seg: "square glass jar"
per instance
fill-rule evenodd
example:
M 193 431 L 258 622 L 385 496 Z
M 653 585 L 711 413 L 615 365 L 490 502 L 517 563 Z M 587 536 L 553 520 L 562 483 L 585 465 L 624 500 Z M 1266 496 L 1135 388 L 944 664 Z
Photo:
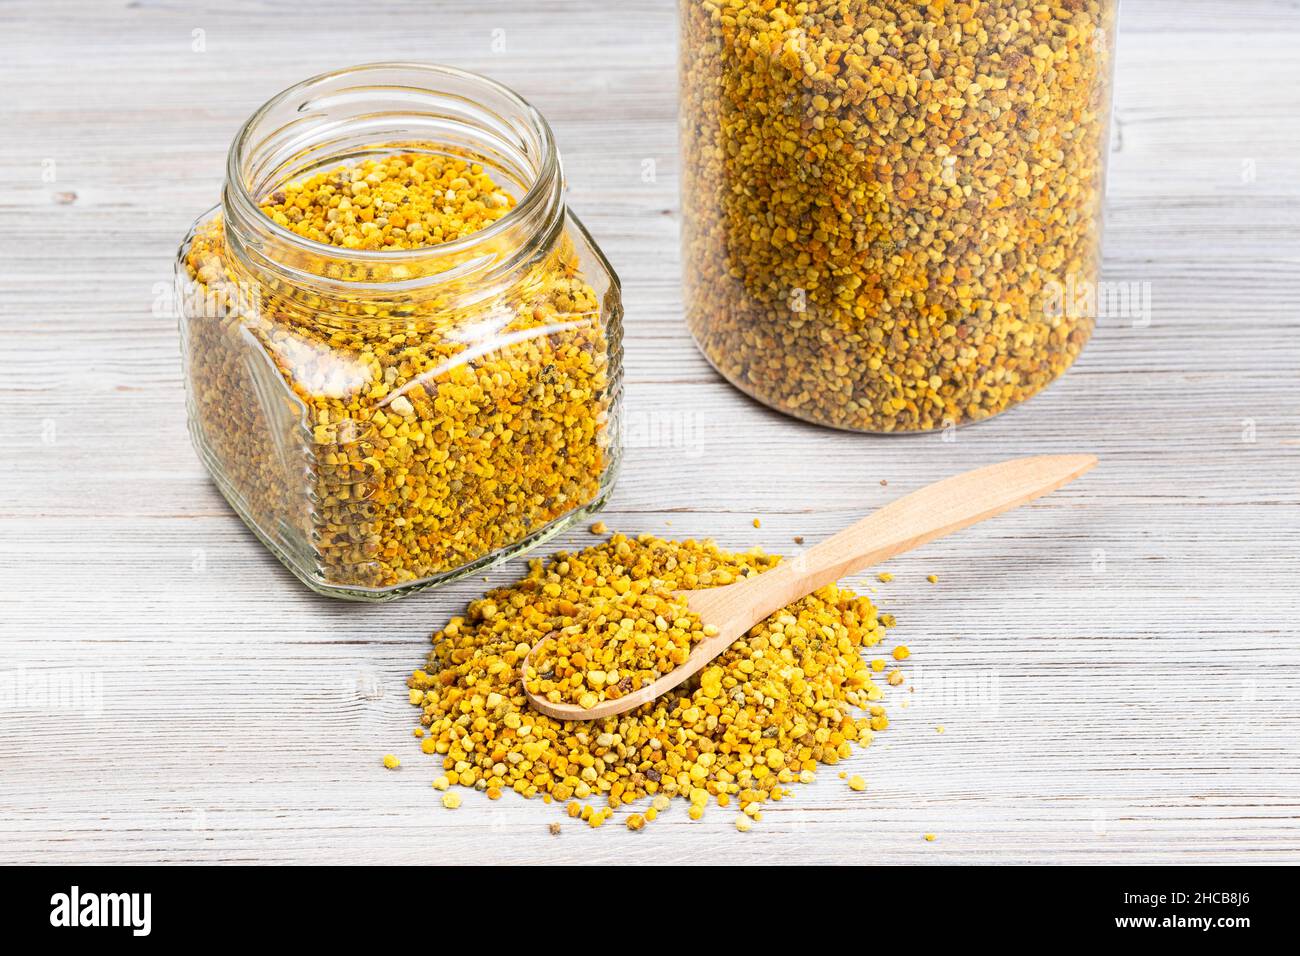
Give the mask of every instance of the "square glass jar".
M 231 147 L 221 205 L 199 217 L 179 249 L 176 268 L 189 423 L 195 446 L 221 492 L 265 545 L 308 587 L 334 597 L 378 602 L 461 577 L 536 545 L 604 504 L 619 464 L 622 305 L 618 277 L 565 203 L 560 160 L 543 116 L 510 90 L 486 78 L 443 66 L 377 63 L 316 77 L 274 96 L 246 122 Z M 434 155 L 489 177 L 510 209 L 477 231 L 437 244 L 398 249 L 350 248 L 309 238 L 262 211 L 287 186 L 324 173 L 326 186 L 367 160 L 400 161 Z

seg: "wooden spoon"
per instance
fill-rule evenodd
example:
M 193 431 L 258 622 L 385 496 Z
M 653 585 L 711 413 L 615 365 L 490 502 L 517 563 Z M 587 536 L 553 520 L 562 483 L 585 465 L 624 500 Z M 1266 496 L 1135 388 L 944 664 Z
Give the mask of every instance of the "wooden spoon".
M 688 606 L 706 624 L 715 624 L 718 633 L 697 643 L 685 662 L 646 686 L 617 699 L 605 700 L 587 710 L 571 703 L 554 703 L 525 690 L 533 708 L 546 715 L 564 721 L 593 720 L 624 713 L 660 696 L 698 672 L 756 624 L 782 608 L 844 576 L 1011 509 L 1057 489 L 1091 469 L 1098 460 L 1091 454 L 1026 457 L 988 466 L 939 481 L 887 504 L 867 517 L 766 572 L 726 586 L 682 592 Z M 526 669 L 541 643 L 537 643 L 523 663 Z

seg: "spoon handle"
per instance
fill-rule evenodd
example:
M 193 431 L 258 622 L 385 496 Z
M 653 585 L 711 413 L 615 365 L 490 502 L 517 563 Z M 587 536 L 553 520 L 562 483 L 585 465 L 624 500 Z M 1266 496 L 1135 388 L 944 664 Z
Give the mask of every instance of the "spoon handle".
M 738 599 L 743 588 L 750 598 L 737 610 L 752 623 L 834 581 L 933 540 L 1009 510 L 1059 488 L 1088 471 L 1098 460 L 1091 454 L 1028 457 L 1002 462 L 944 479 L 898 499 L 766 573 L 734 587 Z
M 717 625 L 718 631 L 695 646 L 686 662 L 649 684 L 623 697 L 601 702 L 588 710 L 570 703 L 552 703 L 525 690 L 533 707 L 542 713 L 559 720 L 590 720 L 621 714 L 666 693 L 706 666 L 744 632 L 779 609 L 840 578 L 905 551 L 1008 510 L 1065 485 L 1094 466 L 1097 460 L 1094 455 L 1064 455 L 1023 458 L 992 465 L 939 481 L 888 504 L 853 525 L 770 570 L 729 585 L 681 592 L 690 608 L 704 620 Z

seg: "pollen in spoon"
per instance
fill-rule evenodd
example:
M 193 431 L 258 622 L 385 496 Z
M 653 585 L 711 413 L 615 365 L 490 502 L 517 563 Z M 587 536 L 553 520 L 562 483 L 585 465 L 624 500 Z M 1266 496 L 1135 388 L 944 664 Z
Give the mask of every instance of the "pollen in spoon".
M 693 647 L 706 637 L 717 635 L 717 626 L 705 624 L 657 578 L 637 579 L 625 574 L 601 576 L 589 594 L 580 594 L 577 601 L 566 601 L 558 608 L 567 624 L 544 634 L 524 669 L 524 685 L 531 694 L 557 704 L 572 704 L 587 710 L 605 700 L 615 700 L 641 689 L 687 661 Z

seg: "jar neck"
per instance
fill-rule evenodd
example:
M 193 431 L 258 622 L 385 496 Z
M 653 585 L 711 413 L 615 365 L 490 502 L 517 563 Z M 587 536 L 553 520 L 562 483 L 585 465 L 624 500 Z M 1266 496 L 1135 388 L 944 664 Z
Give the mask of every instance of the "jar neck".
M 414 64 L 377 64 L 352 68 L 310 79 L 273 97 L 250 118 L 231 144 L 222 201 L 228 250 L 235 264 L 256 281 L 291 299 L 300 299 L 318 310 L 330 311 L 331 303 L 367 303 L 366 313 L 389 302 L 409 308 L 428 301 L 461 303 L 494 295 L 552 245 L 565 217 L 560 161 L 551 132 L 543 117 L 517 94 L 487 78 L 446 67 Z M 372 158 L 407 152 L 439 153 L 479 164 L 516 203 L 506 215 L 475 233 L 440 245 L 408 250 L 353 250 L 312 241 L 280 225 L 261 212 L 258 203 L 292 180 Z

